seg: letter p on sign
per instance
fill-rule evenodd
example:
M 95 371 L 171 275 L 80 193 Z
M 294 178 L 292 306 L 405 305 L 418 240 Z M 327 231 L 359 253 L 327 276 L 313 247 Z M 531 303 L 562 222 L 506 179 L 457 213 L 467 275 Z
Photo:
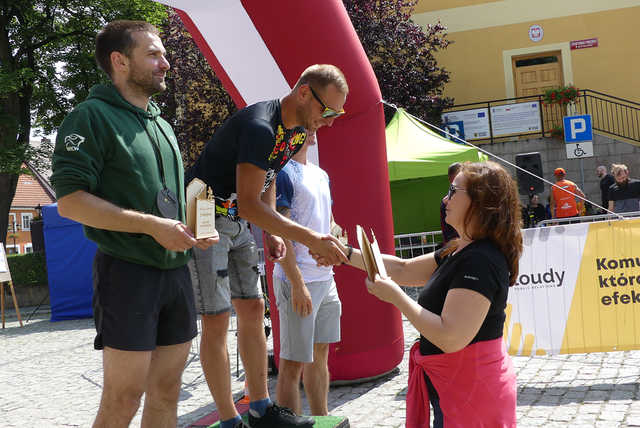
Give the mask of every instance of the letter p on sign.
M 582 118 L 578 118 L 574 119 L 570 119 L 570 127 L 571 139 L 574 140 L 576 139 L 578 133 L 582 133 L 587 130 L 586 129 L 586 121 Z
M 567 116 L 563 118 L 565 143 L 573 143 L 593 140 L 592 123 L 590 115 L 581 115 L 579 116 Z

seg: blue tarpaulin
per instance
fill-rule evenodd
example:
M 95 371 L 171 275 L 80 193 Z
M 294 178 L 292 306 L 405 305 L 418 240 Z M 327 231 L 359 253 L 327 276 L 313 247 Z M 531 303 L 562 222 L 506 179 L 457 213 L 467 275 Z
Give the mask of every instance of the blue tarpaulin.
M 44 227 L 44 234 L 51 309 L 51 321 L 85 318 L 92 317 L 92 269 L 93 259 L 97 248 L 95 244 L 86 238 L 83 232 L 82 225 L 75 221 L 59 216 L 56 203 L 43 207 L 42 212 Z

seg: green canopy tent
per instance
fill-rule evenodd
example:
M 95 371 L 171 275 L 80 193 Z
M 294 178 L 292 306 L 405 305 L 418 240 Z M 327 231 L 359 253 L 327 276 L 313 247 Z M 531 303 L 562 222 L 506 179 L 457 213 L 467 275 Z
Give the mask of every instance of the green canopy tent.
M 486 156 L 474 148 L 451 142 L 419 122 L 402 109 L 398 110 L 386 128 L 386 144 L 395 234 L 416 233 L 440 229 L 440 216 L 439 212 L 440 202 L 448 190 L 449 185 L 447 171 L 450 164 L 457 162 L 485 160 Z

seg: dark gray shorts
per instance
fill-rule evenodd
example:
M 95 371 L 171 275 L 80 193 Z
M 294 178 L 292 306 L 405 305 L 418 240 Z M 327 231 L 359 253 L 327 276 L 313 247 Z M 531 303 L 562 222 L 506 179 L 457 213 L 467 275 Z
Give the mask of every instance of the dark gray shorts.
M 193 249 L 194 256 L 189 265 L 195 298 L 196 309 L 199 314 L 212 315 L 230 311 L 232 299 L 254 299 L 263 298 L 259 283 L 258 260 L 257 246 L 245 220 L 234 221 L 222 216 L 216 218 L 216 228 L 220 236 L 220 241 L 206 250 L 201 250 L 195 247 Z

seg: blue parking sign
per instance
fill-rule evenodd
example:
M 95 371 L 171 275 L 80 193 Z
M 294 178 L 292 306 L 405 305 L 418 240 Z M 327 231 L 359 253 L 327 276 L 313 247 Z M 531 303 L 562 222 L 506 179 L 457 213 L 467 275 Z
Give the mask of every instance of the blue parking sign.
M 593 141 L 593 136 L 591 115 L 580 115 L 578 116 L 567 116 L 563 118 L 564 124 L 564 138 L 566 143 L 571 143 L 587 141 Z

